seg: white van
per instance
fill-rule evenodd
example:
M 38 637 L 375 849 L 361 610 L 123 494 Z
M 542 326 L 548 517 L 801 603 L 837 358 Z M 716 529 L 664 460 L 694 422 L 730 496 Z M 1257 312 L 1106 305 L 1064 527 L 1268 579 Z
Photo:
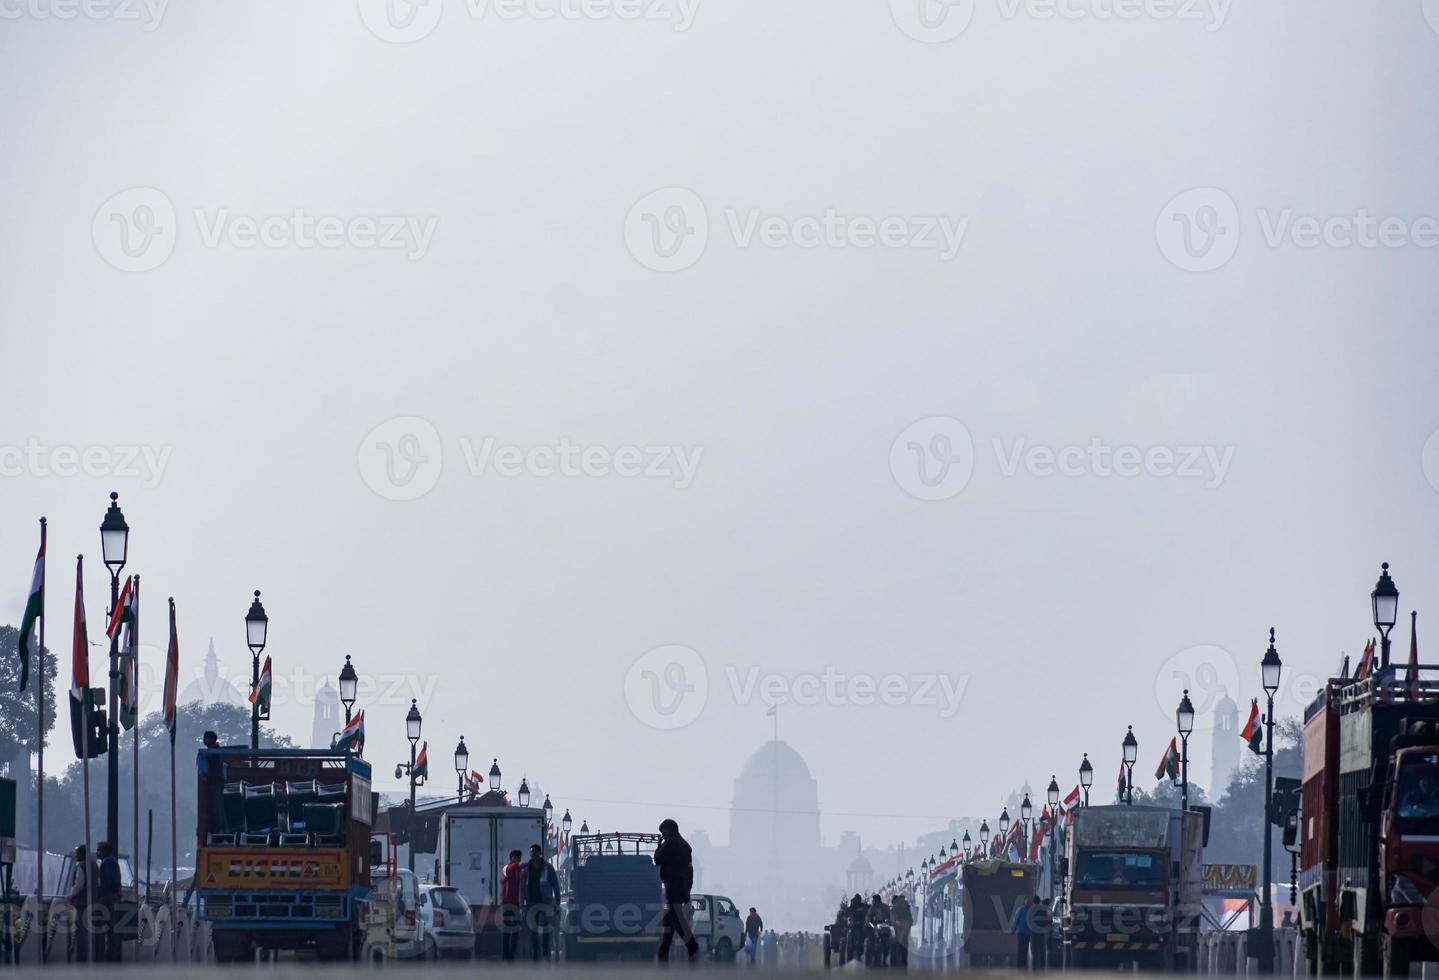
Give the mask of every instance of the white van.
M 692 928 L 702 953 L 722 962 L 732 961 L 743 944 L 743 921 L 736 906 L 728 897 L 708 894 L 693 894 L 690 903 Z

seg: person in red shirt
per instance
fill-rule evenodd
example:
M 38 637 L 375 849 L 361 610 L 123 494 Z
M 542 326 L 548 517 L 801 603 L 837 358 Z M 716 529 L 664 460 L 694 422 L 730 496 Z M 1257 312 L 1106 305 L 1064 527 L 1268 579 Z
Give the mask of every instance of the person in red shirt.
M 504 960 L 514 960 L 521 928 L 520 901 L 521 903 L 522 852 L 517 849 L 509 852 L 509 860 L 501 874 L 502 949 Z

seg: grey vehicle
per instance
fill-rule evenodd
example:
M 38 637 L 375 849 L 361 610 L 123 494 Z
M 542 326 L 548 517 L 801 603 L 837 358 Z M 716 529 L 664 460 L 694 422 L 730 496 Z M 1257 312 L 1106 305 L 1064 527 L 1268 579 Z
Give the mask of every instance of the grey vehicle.
M 451 957 L 465 959 L 473 958 L 475 951 L 475 932 L 470 905 L 456 887 L 432 885 L 423 887 L 420 892 L 417 920 L 417 934 L 422 956 L 428 960 Z

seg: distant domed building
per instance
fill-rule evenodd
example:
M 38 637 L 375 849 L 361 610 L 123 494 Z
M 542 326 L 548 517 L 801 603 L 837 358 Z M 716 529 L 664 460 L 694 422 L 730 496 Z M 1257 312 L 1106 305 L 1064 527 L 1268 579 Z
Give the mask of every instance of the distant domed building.
M 219 663 L 215 650 L 213 637 L 211 636 L 203 666 L 203 673 L 182 689 L 177 700 L 179 704 L 199 703 L 204 705 L 219 704 L 230 704 L 249 708 L 248 698 L 232 683 L 220 674 Z
M 327 677 L 316 693 L 310 747 L 318 749 L 327 749 L 331 747 L 333 737 L 344 727 L 336 688 Z
M 772 740 L 765 743 L 747 760 L 734 784 L 731 813 L 730 845 L 750 853 L 765 855 L 770 862 L 782 862 L 785 855 L 816 851 L 820 845 L 820 819 L 817 785 L 802 757 L 784 741 Z

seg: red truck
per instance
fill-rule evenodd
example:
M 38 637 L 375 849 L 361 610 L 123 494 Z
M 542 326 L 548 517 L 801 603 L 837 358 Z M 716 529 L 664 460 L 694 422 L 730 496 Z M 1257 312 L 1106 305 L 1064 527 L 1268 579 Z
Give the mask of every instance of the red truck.
M 1355 975 L 1407 976 L 1410 962 L 1439 961 L 1439 914 L 1431 907 L 1439 897 L 1439 683 L 1427 679 L 1410 682 L 1391 664 L 1360 680 L 1330 679 L 1305 713 L 1302 749 L 1302 782 L 1298 832 L 1301 862 L 1299 915 L 1309 975 L 1334 975 L 1343 967 Z

